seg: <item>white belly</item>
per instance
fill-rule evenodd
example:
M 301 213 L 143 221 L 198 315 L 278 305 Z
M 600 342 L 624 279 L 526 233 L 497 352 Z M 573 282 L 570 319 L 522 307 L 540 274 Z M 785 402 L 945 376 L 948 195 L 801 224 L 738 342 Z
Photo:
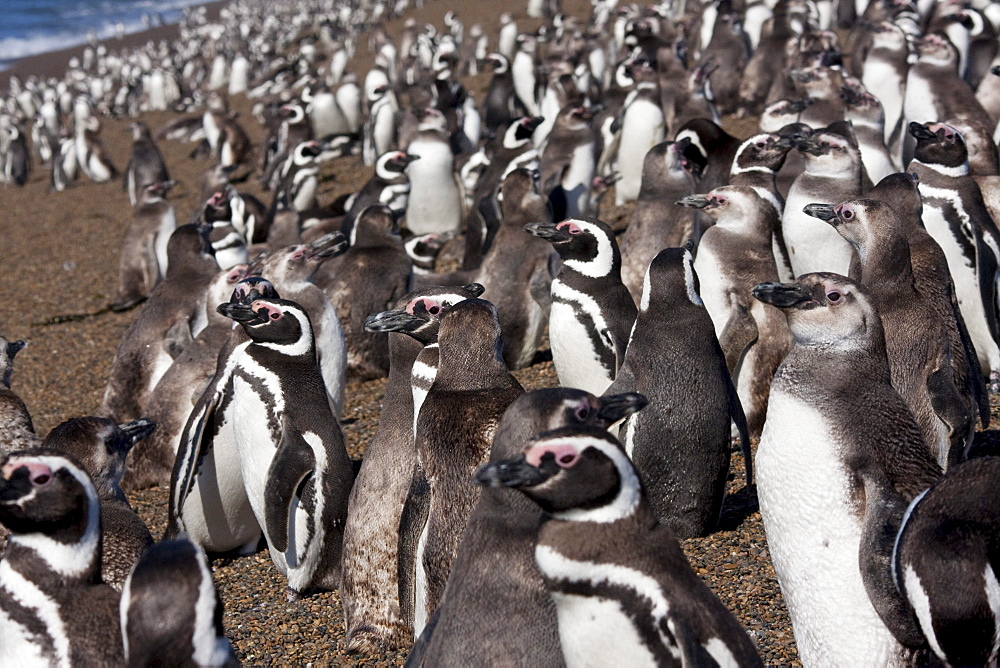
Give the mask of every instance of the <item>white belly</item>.
M 588 667 L 626 666 L 631 667 L 657 666 L 656 658 L 643 643 L 630 617 L 626 615 L 617 601 L 595 597 L 553 593 L 552 597 L 556 606 L 560 639 L 567 668 Z
M 848 499 L 849 480 L 831 433 L 837 430 L 816 410 L 779 390 L 773 391 L 756 459 L 758 492 L 761 512 L 772 560 L 789 610 L 800 655 L 805 666 L 885 666 L 899 647 L 876 613 L 863 586 L 859 568 L 860 522 L 854 515 Z
M 849 272 L 853 250 L 850 245 L 832 226 L 821 220 L 807 215 L 802 212 L 804 206 L 815 201 L 798 194 L 793 186 L 787 201 L 782 222 L 782 231 L 790 257 L 793 273 L 797 276 L 813 272 L 832 272 L 847 276 Z
M 730 317 L 730 301 L 728 293 L 728 286 L 723 278 L 725 274 L 723 265 L 715 255 L 711 247 L 703 242 L 694 263 L 694 269 L 700 280 L 700 288 L 699 293 L 706 309 L 711 317 L 717 338 L 721 335 Z
M 429 521 L 423 528 L 419 537 L 415 558 L 414 589 L 414 638 L 419 638 L 428 619 L 429 612 L 427 608 L 427 578 L 423 562 L 423 558 L 427 542 Z
M 620 178 L 616 185 L 616 202 L 619 206 L 637 198 L 640 190 L 644 158 L 649 149 L 664 140 L 664 118 L 659 106 L 642 99 L 633 102 L 626 111 L 623 120 L 617 159 Z
M 601 363 L 599 354 L 593 347 L 588 329 L 593 326 L 588 319 L 580 320 L 573 306 L 559 302 L 555 302 L 551 305 L 549 326 L 551 346 L 554 364 L 561 385 L 586 390 L 600 397 L 613 380 L 613 372 L 609 372 Z

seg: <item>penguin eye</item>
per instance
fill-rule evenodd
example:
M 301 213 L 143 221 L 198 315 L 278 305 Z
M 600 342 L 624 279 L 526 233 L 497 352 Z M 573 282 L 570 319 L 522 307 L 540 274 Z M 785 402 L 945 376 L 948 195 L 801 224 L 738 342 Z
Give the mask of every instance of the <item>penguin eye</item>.
M 830 291 L 826 296 L 829 302 L 835 304 L 840 302 L 842 298 L 842 294 L 836 291 Z
M 713 199 L 715 199 L 715 203 L 718 205 L 722 205 L 726 203 L 727 199 L 724 197 L 717 197 Z
M 846 220 L 850 220 L 854 219 L 854 212 L 850 209 L 845 208 L 841 212 L 842 218 Z
M 51 481 L 52 477 L 49 473 L 41 473 L 32 479 L 32 483 L 36 486 L 42 487 L 47 485 Z
M 759 141 L 755 143 L 756 147 L 761 148 L 761 149 L 766 148 L 767 143 L 763 141 Z
M 586 420 L 589 415 L 589 406 L 581 405 L 576 409 L 575 414 L 576 418 L 582 422 Z
M 426 309 L 430 315 L 438 315 L 441 311 L 441 307 L 437 304 L 433 304 Z
M 269 312 L 269 317 L 272 321 L 276 321 L 280 319 L 282 315 L 278 312 Z

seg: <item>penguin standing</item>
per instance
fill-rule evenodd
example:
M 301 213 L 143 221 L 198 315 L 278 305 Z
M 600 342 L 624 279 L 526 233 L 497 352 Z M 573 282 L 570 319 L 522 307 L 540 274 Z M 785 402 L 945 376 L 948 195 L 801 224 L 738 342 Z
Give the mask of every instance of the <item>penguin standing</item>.
M 465 483 L 477 468 L 487 461 L 498 423 L 505 410 L 524 391 L 519 383 L 507 370 L 502 358 L 502 336 L 495 309 L 491 303 L 476 299 L 456 303 L 441 320 L 438 339 L 439 359 L 437 374 L 419 409 L 414 434 L 417 460 L 411 492 L 403 512 L 400 530 L 402 552 L 404 548 L 403 537 L 418 533 L 412 560 L 414 567 L 412 611 L 415 635 L 419 635 L 441 598 L 466 524 L 478 499 L 478 490 Z M 427 489 L 421 496 L 414 496 L 414 490 Z
M 128 310 L 148 297 L 156 286 L 166 275 L 168 264 L 166 252 L 170 237 L 177 226 L 173 206 L 166 198 L 176 181 L 163 181 L 143 186 L 135 206 L 131 223 L 123 241 L 120 257 L 118 292 L 109 307 L 114 311 Z
M 248 498 L 268 542 L 271 558 L 280 572 L 288 577 L 288 596 L 293 602 L 313 586 L 331 590 L 339 585 L 342 539 L 353 475 L 338 422 L 330 410 L 317 361 L 312 326 L 304 310 L 293 302 L 275 299 L 259 299 L 249 305 L 227 303 L 219 305 L 219 312 L 239 323 L 250 338 L 230 359 L 234 365 L 231 384 L 234 436 Z
M 367 208 L 376 204 L 386 206 L 395 214 L 402 214 L 406 210 L 410 189 L 409 179 L 406 174 L 406 167 L 418 158 L 403 151 L 390 151 L 378 157 L 375 164 L 374 173 L 371 179 L 345 203 L 345 211 L 340 230 L 346 237 L 351 238 L 354 222 L 358 215 Z
M 482 286 L 475 284 L 462 287 L 417 289 L 399 300 L 393 310 L 370 316 L 365 325 L 370 331 L 389 332 L 390 370 L 377 433 L 367 448 L 351 494 L 344 536 L 342 579 L 340 593 L 345 613 L 348 650 L 371 654 L 387 649 L 408 647 L 413 639 L 412 623 L 401 616 L 398 564 L 399 524 L 411 483 L 415 457 L 413 429 L 414 409 L 412 374 L 417 357 L 427 343 L 436 343 L 440 318 L 456 303 L 482 295 Z
M 708 313 L 702 301 L 689 249 L 664 249 L 651 261 L 644 283 L 641 303 L 624 360 L 607 393 L 639 392 L 650 399 L 646 409 L 627 418 L 621 430 L 625 451 L 647 483 L 647 494 L 655 516 L 682 538 L 708 534 L 717 526 L 724 499 L 730 463 L 732 422 L 737 426 L 747 464 L 747 485 L 751 485 L 749 440 L 745 418 Z
M 384 71 L 374 67 L 366 78 L 364 84 L 368 113 L 363 132 L 363 157 L 366 165 L 372 165 L 379 156 L 392 149 L 396 142 L 396 116 L 399 111 L 399 105 L 395 94 Z
M 793 343 L 784 316 L 775 308 L 752 298 L 752 290 L 758 283 L 779 281 L 779 273 L 772 248 L 774 225 L 778 218 L 772 205 L 748 187 L 727 186 L 702 195 L 695 195 L 678 200 L 678 204 L 699 208 L 716 221 L 702 238 L 694 264 L 701 287 L 698 291 L 714 324 L 714 330 L 725 356 L 728 370 L 734 377 L 750 435 L 758 438 L 764 423 L 771 378 Z
M 491 663 L 522 663 L 538 666 L 554 666 L 563 663 L 555 608 L 534 559 L 535 539 L 543 514 L 538 505 L 514 491 L 485 487 L 467 525 L 448 583 L 432 624 L 427 626 L 416 647 L 425 646 L 419 659 L 411 654 L 412 665 L 483 665 Z M 571 388 L 548 388 L 522 394 L 508 408 L 501 419 L 490 453 L 490 462 L 500 462 L 517 456 L 527 440 L 538 434 L 566 426 L 592 425 L 605 428 L 643 407 L 647 401 L 637 393 L 599 397 Z M 494 631 L 476 643 L 467 641 L 486 625 Z M 504 566 L 497 569 L 494 559 L 503 554 Z
M 525 230 L 552 243 L 562 259 L 562 266 L 552 282 L 549 333 L 554 363 L 561 385 L 586 390 L 596 395 L 603 394 L 614 379 L 624 357 L 627 343 L 637 313 L 635 304 L 621 280 L 621 256 L 613 233 L 605 223 L 596 219 L 567 219 L 557 224 L 536 222 L 526 225 Z
M 40 447 L 65 453 L 79 461 L 94 483 L 100 505 L 101 531 L 101 576 L 103 581 L 120 593 L 128 574 L 139 558 L 153 543 L 149 530 L 128 503 L 120 486 L 128 452 L 156 428 L 156 424 L 146 418 L 119 425 L 105 418 L 86 417 L 72 419 L 58 425 L 46 437 Z
M 406 228 L 417 235 L 432 233 L 440 234 L 459 231 L 464 216 L 462 196 L 454 169 L 454 159 L 447 135 L 440 126 L 443 120 L 439 113 L 425 114 L 416 135 L 406 148 L 406 152 L 419 158 L 407 166 L 406 170 L 410 183 L 410 193 L 406 208 Z
M 34 448 L 40 444 L 40 439 L 36 434 L 31 417 L 22 399 L 11 388 L 11 384 L 15 355 L 29 345 L 21 339 L 12 341 L 0 336 L 0 453 L 5 454 L 9 452 Z
M 996 554 L 998 531 L 996 478 L 1000 473 L 1000 457 L 981 457 L 959 464 L 909 504 L 897 537 L 892 564 L 896 584 L 914 610 L 932 651 L 947 665 L 988 665 L 1000 650 L 995 631 L 1000 615 L 1000 603 L 994 594 L 998 589 Z
M 550 516 L 539 528 L 534 557 L 557 611 L 559 636 L 566 665 L 672 665 L 679 661 L 685 665 L 762 665 L 753 643 L 731 613 L 693 571 L 670 528 L 657 522 L 637 471 L 616 440 L 604 430 L 593 426 L 573 426 L 546 432 L 529 441 L 519 457 L 492 462 L 476 473 L 478 483 L 488 486 L 517 488 Z
M 560 111 L 548 136 L 540 158 L 542 166 L 542 192 L 547 194 L 553 205 L 553 220 L 560 220 L 593 214 L 589 209 L 591 185 L 596 167 L 595 138 L 590 122 L 594 112 L 587 106 L 572 105 L 564 108 Z
M 90 116 L 83 120 L 77 120 L 76 139 L 77 163 L 86 176 L 96 183 L 102 183 L 110 181 L 117 177 L 118 172 L 107 153 L 98 135 L 100 130 L 100 120 L 95 116 Z
M 124 662 L 118 619 L 119 594 L 101 581 L 100 548 L 101 532 L 100 503 L 92 481 L 79 463 L 58 451 L 40 449 L 10 453 L 0 461 L 0 521 L 12 534 L 0 562 L 0 660 L 6 665 L 120 665 Z
M 758 496 L 769 548 L 791 617 L 799 651 L 804 662 L 850 664 L 862 656 L 889 666 L 905 658 L 901 643 L 922 645 L 923 639 L 911 616 L 900 603 L 889 569 L 893 538 L 907 504 L 941 474 L 907 405 L 892 386 L 881 321 L 864 286 L 832 273 L 806 274 L 791 284 L 760 284 L 754 296 L 785 311 L 795 343 L 773 380 L 767 418 L 756 457 Z
M 239 663 L 222 627 L 222 602 L 212 581 L 210 565 L 204 552 L 187 539 L 161 542 L 151 547 L 138 561 L 126 580 L 120 603 L 121 630 L 124 642 L 125 660 L 129 665 L 164 665 L 235 666 Z
M 663 141 L 666 129 L 666 123 L 660 101 L 660 92 L 656 78 L 656 72 L 647 61 L 637 61 L 631 63 L 630 70 L 637 84 L 624 102 L 620 126 L 620 137 L 617 148 L 618 171 L 621 177 L 616 184 L 616 205 L 619 206 L 639 198 L 643 173 L 643 158 L 650 149 Z
M 129 194 L 130 202 L 134 207 L 137 203 L 141 192 L 149 185 L 169 181 L 170 177 L 164 160 L 146 124 L 140 121 L 135 121 L 128 126 L 132 133 L 133 141 L 123 183 L 123 186 Z
M 497 134 L 504 127 L 527 114 L 527 109 L 515 94 L 513 76 L 508 58 L 501 53 L 492 53 L 487 56 L 486 62 L 494 69 L 484 100 L 484 118 L 487 132 Z

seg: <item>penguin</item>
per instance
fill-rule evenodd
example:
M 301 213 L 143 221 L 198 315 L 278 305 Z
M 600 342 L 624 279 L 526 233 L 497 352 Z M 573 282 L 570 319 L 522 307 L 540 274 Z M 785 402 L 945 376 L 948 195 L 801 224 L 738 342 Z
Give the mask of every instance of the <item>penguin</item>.
M 805 171 L 796 178 L 789 190 L 781 225 L 794 276 L 817 271 L 826 271 L 847 275 L 854 252 L 849 244 L 834 230 L 804 213 L 803 208 L 810 203 L 835 203 L 860 196 L 862 184 L 862 165 L 859 151 L 850 139 L 839 133 L 828 131 L 819 131 L 809 137 L 796 137 L 796 147 L 805 157 Z
M 410 189 L 409 179 L 406 174 L 406 166 L 419 158 L 403 151 L 390 151 L 378 157 L 376 162 L 373 176 L 363 187 L 354 194 L 345 206 L 345 211 L 340 230 L 346 237 L 351 238 L 354 221 L 362 211 L 375 204 L 386 206 L 395 214 L 402 214 L 406 210 Z
M 176 185 L 176 181 L 162 181 L 148 184 L 142 187 L 133 212 L 133 218 L 124 238 L 121 251 L 117 294 L 109 305 L 112 311 L 122 311 L 130 309 L 147 298 L 166 274 L 168 266 L 167 247 L 170 237 L 177 226 L 175 212 L 167 197 L 171 189 Z
M 510 60 L 513 89 L 514 94 L 520 104 L 526 111 L 527 115 L 534 116 L 540 115 L 537 96 L 538 83 L 536 74 L 538 41 L 535 36 L 525 33 L 521 33 L 516 36 L 516 52 L 511 56 L 507 56 Z
M 492 67 L 493 73 L 484 100 L 484 114 L 485 126 L 488 133 L 499 134 L 502 128 L 527 115 L 527 109 L 514 92 L 514 81 L 508 57 L 500 53 L 490 53 L 486 59 L 486 63 Z
M 77 163 L 86 176 L 96 183 L 104 183 L 115 179 L 118 173 L 98 135 L 100 128 L 100 120 L 95 116 L 89 116 L 86 120 L 77 122 L 76 141 Z
M 595 137 L 590 122 L 594 115 L 590 106 L 568 105 L 559 112 L 540 157 L 542 168 L 542 192 L 547 194 L 553 206 L 553 219 L 560 220 L 593 214 L 589 209 L 590 189 L 595 170 Z
M 706 118 L 697 118 L 689 121 L 679 128 L 674 140 L 679 143 L 688 140 L 683 146 L 691 171 L 698 173 L 698 187 L 705 192 L 728 184 L 730 172 L 738 151 L 744 143 L 726 132 L 716 123 Z
M 691 139 L 685 139 L 677 142 L 663 142 L 650 149 L 644 157 L 642 185 L 628 224 L 619 241 L 622 259 L 622 280 L 635 300 L 641 296 L 643 277 L 652 257 L 663 248 L 680 246 L 697 236 L 695 212 L 673 206 L 673 202 L 695 192 L 696 182 L 692 164 L 685 155 Z
M 902 29 L 891 21 L 882 21 L 870 27 L 871 43 L 862 64 L 861 80 L 867 91 L 877 91 L 877 96 L 884 112 L 883 137 L 885 145 L 892 148 L 901 147 L 901 141 L 905 135 L 905 129 L 902 125 L 903 110 L 909 65 L 908 60 L 908 48 L 906 36 Z M 901 162 L 902 152 L 898 149 L 891 152 L 895 160 Z
M 414 437 L 417 458 L 413 480 L 400 523 L 401 575 L 404 550 L 414 549 L 412 560 L 413 566 L 412 602 L 400 600 L 404 608 L 412 606 L 414 634 L 418 636 L 440 600 L 466 524 L 479 497 L 476 487 L 463 484 L 487 460 L 498 422 L 506 409 L 524 390 L 508 371 L 502 359 L 502 336 L 494 305 L 474 298 L 457 303 L 441 318 L 438 338 L 439 362 L 436 376 L 416 414 Z M 405 538 L 414 534 L 419 536 L 414 546 Z M 417 497 L 414 490 L 426 490 Z
M 841 95 L 845 103 L 845 119 L 851 126 L 857 141 L 863 167 L 868 178 L 872 183 L 876 183 L 886 176 L 899 171 L 901 165 L 892 160 L 884 140 L 884 127 L 885 117 L 883 109 L 878 99 L 861 86 L 857 85 L 857 81 L 848 79 L 842 89 Z
M 396 143 L 396 116 L 399 111 L 399 105 L 395 94 L 384 71 L 378 68 L 373 68 L 366 77 L 364 84 L 368 113 L 363 132 L 363 158 L 366 165 L 373 165 L 378 156 L 392 149 Z
M 910 502 L 895 540 L 892 561 L 895 583 L 914 610 L 932 651 L 945 665 L 989 665 L 999 651 L 995 630 L 1000 608 L 993 593 L 998 587 L 994 554 L 997 534 L 995 479 L 1000 472 L 1000 457 L 981 457 L 959 464 Z
M 416 135 L 406 148 L 406 152 L 419 158 L 407 165 L 405 170 L 410 182 L 410 193 L 406 208 L 406 228 L 416 235 L 431 233 L 439 234 L 459 231 L 464 218 L 462 196 L 454 171 L 454 159 L 447 135 L 439 126 L 444 118 L 434 109 L 435 113 L 422 112 L 423 116 Z
M 651 404 L 643 411 L 627 418 L 622 428 L 625 451 L 647 483 L 647 494 L 655 516 L 679 537 L 703 536 L 715 529 L 720 516 L 729 472 L 732 422 L 737 426 L 747 464 L 747 486 L 751 485 L 749 437 L 745 417 L 707 310 L 699 295 L 698 279 L 689 248 L 661 250 L 651 261 L 645 279 L 639 310 L 622 364 L 607 394 L 638 392 L 649 398 Z M 665 440 L 670 448 L 661 447 Z
M 462 287 L 420 288 L 401 298 L 393 310 L 371 315 L 364 325 L 371 331 L 389 332 L 390 369 L 377 432 L 367 448 L 351 494 L 344 536 L 342 579 L 340 593 L 344 609 L 348 651 L 368 654 L 408 647 L 413 639 L 412 622 L 401 616 L 398 566 L 399 524 L 411 483 L 415 457 L 413 430 L 414 416 L 412 373 L 417 357 L 426 344 L 436 343 L 440 318 L 456 303 L 482 295 L 482 286 L 472 284 Z
M 242 230 L 237 227 L 244 222 L 238 212 L 233 209 L 233 203 L 241 200 L 230 185 L 207 199 L 202 209 L 201 220 L 211 226 L 210 238 L 216 261 L 220 269 L 227 270 L 239 265 L 245 264 L 249 261 L 248 242 Z
M 707 76 L 713 100 L 722 114 L 733 114 L 739 109 L 739 93 L 744 69 L 750 59 L 751 51 L 747 36 L 743 29 L 743 22 L 741 14 L 733 11 L 719 11 L 714 22 L 711 39 L 701 53 L 701 64 L 712 63 L 725 63 L 726 67 L 716 68 Z
M 252 144 L 246 132 L 238 122 L 234 116 L 227 111 L 224 99 L 218 92 L 212 92 L 208 99 L 208 107 L 203 117 L 204 130 L 209 142 L 212 154 L 225 167 L 242 164 L 249 158 L 253 148 Z
M 317 362 L 313 331 L 308 315 L 298 304 L 286 300 L 261 298 L 249 305 L 228 303 L 219 305 L 219 312 L 240 324 L 250 339 L 229 357 L 233 367 L 229 399 L 233 404 L 233 429 L 238 456 L 250 504 L 265 535 L 273 563 L 288 579 L 288 600 L 295 601 L 313 587 L 332 589 L 339 585 L 342 540 L 353 473 L 338 422 L 329 409 L 324 383 Z M 295 401 L 288 401 L 293 387 Z
M 551 299 L 551 268 L 553 252 L 551 245 L 542 239 L 523 234 L 525 225 L 531 222 L 549 220 L 546 202 L 536 189 L 535 174 L 519 167 L 505 177 L 501 189 L 501 204 L 502 222 L 476 276 L 476 280 L 492 298 L 497 310 L 503 336 L 505 362 L 510 369 L 521 369 L 530 365 L 543 337 Z
M 31 166 L 31 158 L 28 148 L 26 135 L 19 126 L 12 125 L 2 130 L 8 134 L 6 151 L 2 154 L 2 177 L 4 183 L 12 183 L 19 186 L 24 186 L 30 176 Z
M 124 659 L 118 621 L 119 594 L 101 581 L 101 530 L 100 503 L 93 483 L 81 465 L 62 452 L 42 449 L 10 453 L 0 461 L 0 523 L 12 533 L 0 563 L 0 660 L 6 665 L 121 665 Z
M 223 606 L 212 580 L 211 568 L 204 551 L 186 539 L 160 542 L 146 551 L 129 574 L 122 592 L 120 607 L 120 624 L 126 663 L 130 666 L 160 665 L 239 666 L 238 661 L 222 627 Z
M 940 476 L 940 468 L 923 442 L 917 422 L 891 383 L 882 325 L 866 288 L 837 274 L 813 272 L 789 284 L 763 283 L 755 288 L 754 297 L 784 310 L 795 342 L 773 380 L 768 411 L 755 462 L 761 513 L 771 555 L 789 610 L 800 655 L 805 663 L 851 663 L 862 655 L 890 666 L 906 658 L 907 651 L 924 640 L 894 587 L 889 566 L 893 539 L 907 504 Z
M 648 61 L 636 60 L 630 64 L 631 73 L 636 83 L 634 89 L 628 96 L 623 104 L 617 151 L 618 172 L 622 175 L 616 184 L 616 205 L 620 206 L 639 197 L 643 172 L 643 158 L 650 149 L 663 141 L 666 130 L 666 122 L 660 102 L 660 91 L 656 78 L 656 72 Z
M 208 237 L 210 226 L 190 224 L 179 227 L 171 236 L 168 247 L 169 267 L 166 277 L 153 291 L 139 316 L 127 330 L 115 353 L 99 414 L 120 422 L 140 417 L 150 393 L 175 358 L 199 331 L 196 299 L 219 270 Z
M 956 295 L 982 370 L 989 377 L 990 391 L 995 392 L 1000 386 L 1000 350 L 998 346 L 997 291 L 998 252 L 1000 248 L 1000 234 L 985 205 L 979 186 L 969 174 L 968 152 L 962 135 L 951 126 L 941 123 L 913 123 L 907 127 L 916 140 L 914 159 L 908 168 L 919 176 L 919 191 L 924 202 L 923 219 L 925 228 L 944 251 L 955 285 Z
M 976 399 L 958 385 L 951 371 L 952 344 L 947 327 L 938 317 L 939 311 L 917 288 L 910 259 L 909 245 L 894 210 L 882 201 L 861 199 L 844 202 L 835 207 L 828 205 L 809 205 L 808 213 L 828 223 L 853 245 L 860 259 L 860 280 L 869 288 L 870 298 L 883 320 L 887 356 L 893 384 L 913 413 L 929 450 L 943 469 L 964 459 L 975 431 Z
M 484 486 L 465 531 L 434 624 L 427 626 L 416 646 L 423 647 L 420 657 L 416 648 L 407 662 L 411 665 L 478 665 L 502 663 L 551 666 L 563 663 L 555 609 L 533 557 L 537 528 L 544 515 L 538 506 L 518 493 Z M 490 452 L 490 463 L 516 457 L 527 440 L 540 433 L 567 426 L 593 425 L 604 429 L 646 405 L 646 399 L 637 393 L 599 397 L 571 388 L 548 388 L 522 394 L 508 407 L 500 421 Z M 478 643 L 465 641 L 486 624 L 494 631 Z M 504 566 L 498 569 L 493 561 L 504 554 Z
M 130 571 L 141 555 L 154 543 L 147 527 L 130 506 L 120 485 L 128 452 L 141 440 L 147 437 L 157 426 L 152 421 L 144 418 L 119 425 L 105 418 L 84 417 L 71 419 L 55 427 L 45 438 L 40 447 L 61 452 L 80 462 L 94 484 L 100 504 L 101 536 L 101 576 L 103 581 L 120 593 Z
M 61 193 L 76 179 L 78 167 L 75 138 L 64 130 L 59 137 L 58 150 L 54 153 L 51 164 L 50 183 L 50 189 Z
M 360 212 L 352 228 L 350 248 L 337 261 L 334 271 L 328 271 L 329 263 L 320 267 L 312 281 L 323 290 L 335 307 L 343 327 L 347 353 L 347 372 L 350 377 L 366 380 L 386 376 L 389 370 L 389 352 L 386 337 L 364 331 L 364 320 L 370 313 L 385 310 L 410 290 L 412 279 L 412 264 L 403 247 L 403 242 L 398 233 L 398 219 L 386 205 L 372 205 Z
M 27 342 L 20 340 L 11 340 L 0 336 L 0 453 L 4 454 L 18 450 L 32 449 L 40 445 L 40 440 L 36 433 L 30 414 L 20 396 L 11 389 L 11 385 L 15 355 L 28 346 Z
M 135 121 L 127 127 L 132 133 L 133 141 L 122 187 L 127 191 L 133 207 L 137 204 L 140 192 L 148 185 L 169 181 L 169 173 L 164 159 L 150 133 L 148 126 L 143 121 Z
M 772 249 L 774 223 L 778 219 L 772 204 L 759 196 L 753 189 L 743 186 L 728 186 L 713 190 L 705 195 L 692 195 L 677 201 L 679 205 L 699 208 L 716 222 L 702 238 L 693 267 L 699 279 L 699 294 L 714 324 L 714 331 L 724 353 L 728 370 L 735 380 L 740 402 L 744 411 L 750 436 L 758 438 L 764 423 L 771 378 L 793 343 L 784 316 L 776 309 L 752 298 L 752 288 L 761 282 L 778 282 L 780 274 Z
M 554 365 L 561 385 L 586 390 L 597 395 L 603 394 L 614 379 L 624 357 L 629 335 L 637 314 L 635 304 L 621 279 L 621 256 L 613 233 L 605 223 L 596 218 L 565 220 L 557 224 L 536 222 L 525 225 L 525 230 L 550 242 L 562 258 L 562 265 L 552 282 L 549 333 Z
M 556 609 L 560 642 L 566 665 L 604 664 L 667 665 L 679 662 L 692 665 L 763 665 L 750 638 L 733 616 L 691 568 L 670 527 L 657 521 L 638 473 L 614 437 L 596 426 L 571 426 L 543 433 L 528 441 L 520 456 L 492 462 L 478 471 L 475 479 L 483 486 L 516 488 L 541 507 L 548 519 L 539 527 L 534 557 Z

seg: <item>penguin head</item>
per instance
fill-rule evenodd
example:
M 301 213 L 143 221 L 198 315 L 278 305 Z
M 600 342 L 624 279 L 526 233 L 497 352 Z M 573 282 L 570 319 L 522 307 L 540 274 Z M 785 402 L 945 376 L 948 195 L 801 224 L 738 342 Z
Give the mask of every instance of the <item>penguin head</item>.
M 754 297 L 760 301 L 777 307 L 784 311 L 792 334 L 797 345 L 835 350 L 867 349 L 875 340 L 883 337 L 881 321 L 871 302 L 867 289 L 863 285 L 841 275 L 830 273 L 811 273 L 801 276 L 793 283 L 760 283 L 753 290 Z
M 532 235 L 540 237 L 552 243 L 562 259 L 565 267 L 591 278 L 603 278 L 620 270 L 620 251 L 612 229 L 605 223 L 595 218 L 570 218 L 557 223 L 537 222 L 525 225 L 525 230 Z
M 707 164 L 707 160 L 694 145 L 689 137 L 684 137 L 675 142 L 670 141 L 662 142 L 649 149 L 644 158 L 641 186 L 645 195 L 654 195 L 659 191 L 675 191 L 679 187 L 695 187 L 697 177 Z
M 398 332 L 407 334 L 425 344 L 437 341 L 440 321 L 453 306 L 465 300 L 478 298 L 484 291 L 483 285 L 473 283 L 465 286 L 453 287 L 437 287 L 423 288 L 412 292 L 402 298 L 395 309 L 371 315 L 365 320 L 364 329 L 371 332 Z
M 508 126 L 503 136 L 503 147 L 509 149 L 516 149 L 532 141 L 535 130 L 544 122 L 544 117 L 540 116 L 525 116 L 515 121 Z
M 235 194 L 235 189 L 227 183 L 223 188 L 213 193 L 205 202 L 203 209 L 203 218 L 206 222 L 229 221 L 232 217 L 231 201 Z
M 0 381 L 6 389 L 10 389 L 13 370 L 13 361 L 16 354 L 27 346 L 27 342 L 20 340 L 10 341 L 0 335 Z
M 739 186 L 724 186 L 713 190 L 706 194 L 700 195 L 690 195 L 677 200 L 676 205 L 700 209 L 718 224 L 739 226 L 743 223 L 756 217 L 754 210 L 761 205 L 760 196 L 751 188 Z
M 916 173 L 901 173 L 889 174 L 881 180 L 868 194 L 870 198 L 877 199 L 889 203 L 900 215 L 904 223 L 909 220 L 915 223 L 921 219 L 922 211 L 922 200 L 918 189 L 919 177 Z
M 704 308 L 700 293 L 700 283 L 693 266 L 693 241 L 684 247 L 663 249 L 651 260 L 645 273 L 639 307 L 640 312 L 646 312 L 652 307 L 668 313 L 693 306 Z
M 451 238 L 454 235 L 447 233 L 439 234 L 435 233 L 411 236 L 410 232 L 404 228 L 401 232 L 404 239 L 404 247 L 414 266 L 414 272 L 427 274 L 433 272 L 437 255 Z
M 214 258 L 215 254 L 211 238 L 212 224 L 188 224 L 177 227 L 170 236 L 167 246 L 168 268 L 168 276 L 172 273 L 185 271 L 192 261 L 197 258 Z
M 939 67 L 952 68 L 958 63 L 958 52 L 955 46 L 944 33 L 933 32 L 916 41 L 916 45 L 919 62 Z
M 961 132 L 954 127 L 945 123 L 935 122 L 923 124 L 915 122 L 909 122 L 908 131 L 917 141 L 914 151 L 914 158 L 922 163 L 931 167 L 960 168 L 968 165 L 968 149 L 964 137 Z
M 856 144 L 847 136 L 839 132 L 821 130 L 808 137 L 801 137 L 796 140 L 796 148 L 805 155 L 807 170 L 814 174 L 828 174 L 836 176 L 844 175 L 845 170 L 860 169 L 860 153 Z
M 899 228 L 895 212 L 891 206 L 881 201 L 873 199 L 858 199 L 843 202 L 837 205 L 811 204 L 804 207 L 804 212 L 826 222 L 836 229 L 838 233 L 856 249 L 864 262 L 866 254 L 877 237 Z
M 87 527 L 91 521 L 99 521 L 99 502 L 93 482 L 80 463 L 67 454 L 52 449 L 34 449 L 10 453 L 0 461 L 0 522 L 14 534 L 42 534 L 52 536 L 66 536 L 68 543 L 80 539 L 79 526 Z
M 273 299 L 279 299 L 280 297 L 277 291 L 271 282 L 262 276 L 248 276 L 239 281 L 233 290 L 229 300 L 230 303 L 250 304 L 260 298 Z
M 753 136 L 744 141 L 737 151 L 732 171 L 735 175 L 748 169 L 763 168 L 776 172 L 782 168 L 789 151 L 793 145 L 791 139 L 775 133 L 763 133 Z
M 506 74 L 509 70 L 509 62 L 506 57 L 499 53 L 489 53 L 485 60 L 486 64 L 493 68 L 494 75 L 499 75 Z
M 504 177 L 500 190 L 500 196 L 502 218 L 504 222 L 516 218 L 516 212 L 522 211 L 527 212 L 534 205 L 535 211 L 539 214 L 547 211 L 545 202 L 539 193 L 536 179 L 537 171 L 524 168 L 519 168 L 512 171 Z
M 292 245 L 256 258 L 251 265 L 251 271 L 268 277 L 274 283 L 280 285 L 308 280 L 325 260 L 341 255 L 349 249 L 348 240 L 339 232 L 333 232 L 322 236 L 307 244 Z
M 555 518 L 570 521 L 611 522 L 628 517 L 634 513 L 643 496 L 642 484 L 634 467 L 618 441 L 605 430 L 594 426 L 568 426 L 541 434 L 530 440 L 519 457 L 487 463 L 476 472 L 475 481 L 481 486 L 514 488 L 522 492 Z
M 260 298 L 248 304 L 223 303 L 216 308 L 219 313 L 239 323 L 254 343 L 291 355 L 303 355 L 313 350 L 313 335 L 311 323 L 305 310 L 298 303 L 287 300 L 268 298 Z
M 119 486 L 124 472 L 126 456 L 137 443 L 151 434 L 156 429 L 156 423 L 146 417 L 122 424 L 117 424 L 112 420 L 101 417 L 80 417 L 68 420 L 53 428 L 43 441 L 43 447 L 67 453 L 80 462 L 91 477 L 95 486 L 102 497 L 122 495 Z
M 405 169 L 410 163 L 419 159 L 419 156 L 407 153 L 404 151 L 393 150 L 383 154 L 377 160 L 375 168 L 375 172 L 378 177 L 388 181 L 397 180 L 405 174 Z
M 351 247 L 363 247 L 367 245 L 384 245 L 386 238 L 399 234 L 399 219 L 390 208 L 384 205 L 371 205 L 362 210 L 358 216 L 351 231 Z

